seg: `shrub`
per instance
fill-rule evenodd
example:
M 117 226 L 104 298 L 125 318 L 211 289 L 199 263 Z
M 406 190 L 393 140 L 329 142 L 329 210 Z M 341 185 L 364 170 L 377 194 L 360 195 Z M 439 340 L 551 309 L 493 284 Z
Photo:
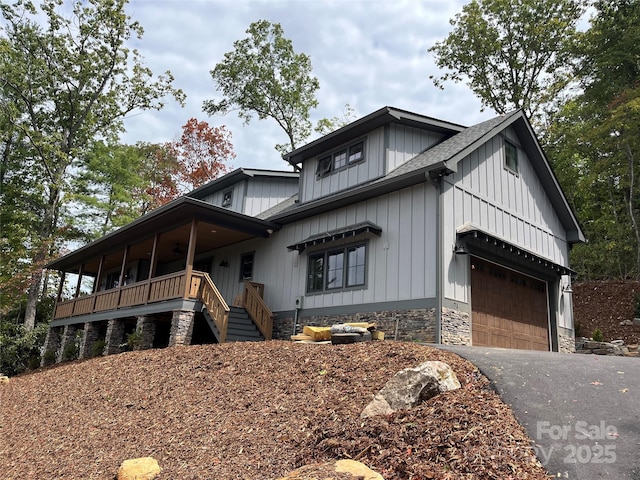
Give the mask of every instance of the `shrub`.
M 52 350 L 49 350 L 44 353 L 43 357 L 43 365 L 45 366 L 52 365 L 55 363 L 56 359 L 56 352 Z
M 634 318 L 640 318 L 640 293 L 636 293 L 634 297 Z
M 127 346 L 129 350 L 136 350 L 142 343 L 143 338 L 141 333 L 137 331 L 134 331 L 134 332 L 127 334 Z
M 91 357 L 97 357 L 102 355 L 106 342 L 103 340 L 98 340 L 93 343 L 93 344 L 91 348 Z
M 604 341 L 604 336 L 602 332 L 599 328 L 596 328 L 593 332 L 592 337 L 593 341 L 600 342 Z
M 17 324 L 9 322 L 2 322 L 0 325 L 0 372 L 9 376 L 13 376 L 24 372 L 30 369 L 37 368 L 39 364 L 41 349 L 44 343 L 48 329 L 48 324 L 44 323 L 40 323 L 32 331 L 27 331 L 22 324 Z
M 65 347 L 62 353 L 62 361 L 69 361 L 77 359 L 79 354 L 79 350 L 78 346 L 74 343 L 68 343 Z

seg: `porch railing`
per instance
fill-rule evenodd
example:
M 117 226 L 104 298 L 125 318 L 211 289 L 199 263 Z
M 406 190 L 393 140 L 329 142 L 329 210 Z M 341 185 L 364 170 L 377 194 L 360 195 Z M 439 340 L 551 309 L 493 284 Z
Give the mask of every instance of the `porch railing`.
M 273 322 L 274 315 L 263 300 L 264 285 L 253 282 L 245 281 L 242 299 L 243 306 L 247 311 L 249 315 L 253 320 L 263 335 L 266 340 L 271 340 L 272 336 Z
M 228 326 L 228 321 L 230 309 L 220 292 L 208 274 L 199 272 L 194 272 L 192 278 L 192 285 L 190 295 L 198 294 L 201 301 L 212 318 L 220 334 L 219 343 L 225 343 Z
M 127 285 L 57 303 L 54 318 L 59 319 L 102 312 L 163 301 L 184 298 L 200 300 L 207 309 L 214 321 L 221 335 L 220 341 L 225 342 L 228 327 L 229 307 L 209 275 L 203 272 L 192 271 L 191 277 L 187 279 L 186 270 Z M 274 315 L 263 300 L 264 284 L 246 281 L 242 295 L 242 304 L 266 340 L 271 340 Z M 189 281 L 189 291 L 185 292 L 186 281 Z

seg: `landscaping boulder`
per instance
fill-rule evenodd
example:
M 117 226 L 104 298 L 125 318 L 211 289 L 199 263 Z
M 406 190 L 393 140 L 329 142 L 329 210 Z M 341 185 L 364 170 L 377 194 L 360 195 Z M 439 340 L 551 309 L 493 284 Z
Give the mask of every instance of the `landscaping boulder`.
M 157 461 L 151 457 L 143 457 L 141 458 L 131 459 L 123 461 L 123 462 L 118 470 L 117 476 L 117 480 L 153 480 L 162 471 Z
M 362 418 L 392 413 L 398 410 L 402 410 L 411 408 L 443 392 L 457 389 L 461 386 L 455 374 L 448 364 L 438 361 L 428 361 L 416 367 L 402 370 L 387 382 L 361 414 Z
M 8 384 L 9 382 L 9 378 L 8 376 L 0 375 L 0 384 Z
M 324 480 L 330 478 L 338 478 L 342 480 L 384 480 L 384 478 L 379 474 L 360 462 L 352 460 L 338 460 L 337 462 L 304 466 L 291 472 L 277 480 Z

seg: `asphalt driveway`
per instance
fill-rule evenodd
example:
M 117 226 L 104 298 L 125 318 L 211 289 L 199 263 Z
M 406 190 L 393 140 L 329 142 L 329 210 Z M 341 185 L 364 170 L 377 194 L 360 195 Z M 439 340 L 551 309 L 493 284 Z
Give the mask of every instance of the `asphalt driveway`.
M 478 347 L 468 347 L 433 345 L 454 352 L 474 363 L 491 382 L 503 401 L 511 406 L 516 417 L 525 428 L 543 465 L 554 477 L 585 480 L 603 478 L 640 480 L 640 358 L 555 353 Z

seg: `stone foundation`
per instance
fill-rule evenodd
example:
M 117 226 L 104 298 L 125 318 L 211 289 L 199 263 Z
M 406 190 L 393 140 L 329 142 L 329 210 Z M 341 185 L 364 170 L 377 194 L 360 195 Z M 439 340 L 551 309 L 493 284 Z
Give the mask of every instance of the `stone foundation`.
M 125 338 L 124 339 L 125 324 L 123 320 L 119 319 L 112 319 L 108 321 L 107 331 L 105 338 L 105 346 L 103 351 L 103 355 L 108 355 L 120 353 L 124 350 L 124 346 Z
M 195 312 L 193 311 L 174 311 L 171 323 L 171 328 L 169 346 L 180 345 L 189 345 L 191 342 L 193 332 Z
M 137 316 L 136 332 L 141 336 L 140 343 L 135 346 L 133 350 L 141 350 L 153 348 L 153 344 L 155 336 L 156 327 L 156 323 L 151 317 L 145 316 Z
M 72 324 L 64 326 L 60 347 L 56 357 L 56 363 L 59 363 L 63 361 L 72 360 L 78 357 L 78 350 L 76 344 L 76 336 L 79 326 Z
M 441 318 L 441 343 L 451 345 L 472 345 L 472 341 L 471 318 L 469 314 L 464 312 L 443 308 Z
M 94 322 L 86 322 L 84 325 L 83 334 L 80 346 L 79 353 L 79 358 L 83 359 L 92 357 L 94 344 L 98 341 L 99 334 L 99 330 L 98 325 Z
M 573 353 L 576 351 L 575 346 L 575 341 L 573 336 L 567 335 L 559 334 L 559 352 L 564 353 Z
M 435 320 L 434 309 L 412 309 L 402 310 L 358 313 L 342 315 L 331 315 L 305 316 L 303 310 L 298 319 L 296 334 L 301 333 L 304 326 L 330 326 L 338 323 L 361 322 L 369 322 L 377 324 L 377 330 L 383 331 L 386 339 L 406 341 L 435 342 Z M 288 339 L 293 333 L 293 316 L 284 318 L 275 318 L 273 328 L 273 339 Z
M 50 327 L 45 340 L 43 348 L 43 353 L 41 361 L 41 367 L 55 362 L 61 351 L 61 340 L 63 329 L 63 327 Z

